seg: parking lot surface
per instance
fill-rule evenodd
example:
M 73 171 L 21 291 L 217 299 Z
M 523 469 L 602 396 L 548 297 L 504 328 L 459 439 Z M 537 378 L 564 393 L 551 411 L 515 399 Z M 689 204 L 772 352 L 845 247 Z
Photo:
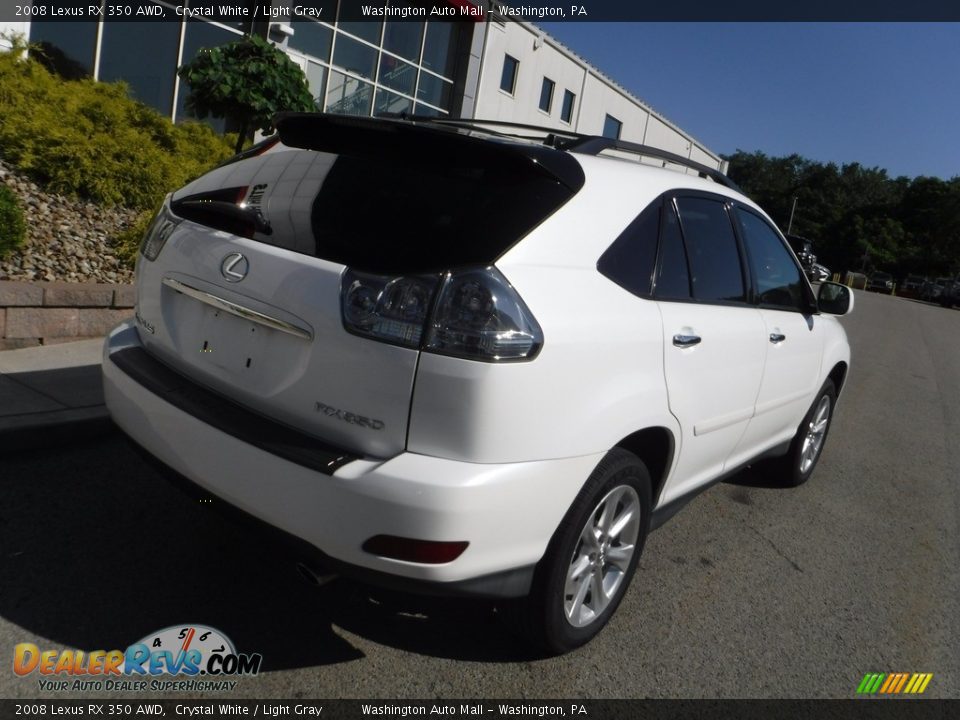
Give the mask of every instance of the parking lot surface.
M 230 697 L 525 698 L 698 697 L 850 698 L 867 672 L 933 672 L 925 696 L 960 698 L 960 365 L 960 312 L 900 298 L 857 292 L 855 313 L 843 320 L 853 348 L 853 365 L 821 463 L 808 485 L 788 490 L 773 488 L 760 470 L 750 469 L 707 491 L 649 539 L 634 582 L 610 626 L 587 647 L 560 658 L 537 658 L 508 632 L 487 604 L 381 596 L 377 602 L 360 586 L 341 580 L 317 589 L 300 580 L 291 562 L 214 511 L 171 487 L 116 433 L 98 440 L 0 456 L 0 654 L 0 698 L 69 698 L 83 695 L 41 691 L 36 673 L 21 679 L 12 672 L 13 647 L 27 641 L 43 649 L 120 649 L 164 627 L 195 623 L 219 628 L 241 652 L 263 654 L 263 672 L 240 680 Z M 157 695 L 110 692 L 99 697 L 148 697 Z M 164 698 L 197 697 L 195 693 L 167 693 Z

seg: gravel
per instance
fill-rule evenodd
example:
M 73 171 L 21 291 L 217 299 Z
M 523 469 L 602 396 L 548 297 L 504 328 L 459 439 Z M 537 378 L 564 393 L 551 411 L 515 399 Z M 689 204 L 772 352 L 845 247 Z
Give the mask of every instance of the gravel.
M 0 261 L 0 280 L 31 280 L 110 283 L 128 283 L 133 281 L 133 269 L 124 265 L 117 256 L 114 239 L 137 218 L 138 212 L 127 208 L 102 206 L 94 203 L 72 200 L 61 195 L 48 193 L 0 160 L 0 181 L 16 194 L 23 210 L 27 227 L 27 239 L 23 246 Z

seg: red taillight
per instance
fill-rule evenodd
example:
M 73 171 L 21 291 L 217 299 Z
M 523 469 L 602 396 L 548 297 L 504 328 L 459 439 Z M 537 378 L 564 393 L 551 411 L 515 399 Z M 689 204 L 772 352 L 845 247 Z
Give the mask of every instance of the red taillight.
M 451 562 L 459 557 L 465 550 L 469 543 L 465 541 L 443 542 L 422 540 L 386 535 L 377 535 L 365 541 L 362 548 L 365 552 L 387 558 L 423 564 L 442 564 Z
M 494 266 L 452 270 L 442 274 L 395 276 L 376 275 L 347 269 L 341 281 L 341 305 L 343 326 L 350 332 L 373 339 L 440 354 L 490 362 L 528 360 L 536 356 L 543 343 L 543 332 L 519 295 Z

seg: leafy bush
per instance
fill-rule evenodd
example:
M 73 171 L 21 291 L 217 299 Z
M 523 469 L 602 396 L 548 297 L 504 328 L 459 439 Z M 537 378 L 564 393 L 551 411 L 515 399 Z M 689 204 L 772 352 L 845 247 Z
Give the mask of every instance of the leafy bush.
M 270 130 L 273 115 L 282 111 L 315 111 L 316 107 L 302 70 L 281 50 L 258 36 L 247 36 L 240 40 L 209 49 L 201 49 L 194 58 L 180 69 L 179 76 L 189 84 L 190 91 L 186 99 L 185 107 L 201 119 L 211 115 L 218 118 L 228 118 L 240 130 L 235 151 L 239 153 L 249 130 Z
M 149 107 L 130 98 L 124 83 L 99 83 L 86 79 L 67 81 L 52 74 L 35 59 L 23 60 L 16 47 L 13 52 L 0 53 L 0 156 L 49 190 L 98 202 L 145 209 L 155 207 L 166 192 L 181 186 L 232 154 L 230 142 L 205 125 L 194 123 L 176 125 Z
M 118 234 L 114 240 L 114 245 L 116 257 L 131 267 L 134 265 L 141 241 L 157 212 L 158 209 L 141 212 L 137 217 L 128 227 Z
M 9 252 L 22 244 L 25 238 L 26 228 L 23 213 L 13 192 L 5 186 L 0 185 L 0 258 L 6 256 Z

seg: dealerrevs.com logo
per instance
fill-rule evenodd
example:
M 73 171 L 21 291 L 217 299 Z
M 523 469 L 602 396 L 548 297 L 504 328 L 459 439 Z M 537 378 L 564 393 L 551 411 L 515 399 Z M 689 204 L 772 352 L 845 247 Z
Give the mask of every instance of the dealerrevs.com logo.
M 20 677 L 38 675 L 39 690 L 48 691 L 177 691 L 216 691 L 233 690 L 239 682 L 233 678 L 258 675 L 263 655 L 238 653 L 228 636 L 213 628 L 194 623 L 169 627 L 147 636 L 123 650 L 98 650 L 87 652 L 72 649 L 42 650 L 33 643 L 21 643 L 14 647 L 13 672 Z

